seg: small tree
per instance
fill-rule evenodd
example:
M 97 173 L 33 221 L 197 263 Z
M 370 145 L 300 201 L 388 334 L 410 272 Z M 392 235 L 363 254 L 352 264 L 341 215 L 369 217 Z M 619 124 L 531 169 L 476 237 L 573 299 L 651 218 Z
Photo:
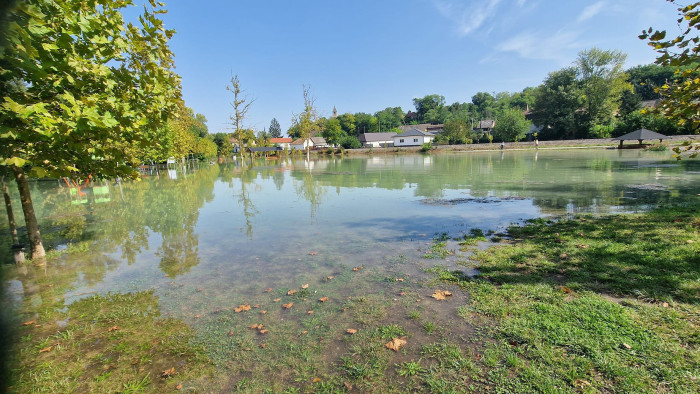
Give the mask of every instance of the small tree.
M 516 108 L 512 108 L 504 111 L 500 118 L 497 120 L 493 130 L 493 135 L 495 139 L 502 141 L 514 141 L 516 142 L 523 138 L 530 128 L 530 121 L 526 120 L 524 116 L 520 110 Z
M 281 138 L 282 136 L 281 127 L 279 123 L 276 119 L 277 118 L 273 118 L 270 124 L 269 130 L 269 134 L 271 138 Z
M 300 138 L 304 141 L 308 141 L 310 137 L 318 117 L 317 111 L 315 107 L 315 99 L 311 94 L 309 86 L 303 85 L 304 109 L 301 113 L 294 116 L 292 120 L 292 127 L 289 129 L 296 129 Z M 309 152 L 309 145 L 307 145 L 307 156 Z
M 242 157 L 245 147 L 244 142 L 251 139 L 249 135 L 244 135 L 243 122 L 249 110 L 255 99 L 251 99 L 244 94 L 245 93 L 240 87 L 240 82 L 238 76 L 236 74 L 231 78 L 230 85 L 225 88 L 234 95 L 234 101 L 230 103 L 231 107 L 233 108 L 233 112 L 230 116 L 231 124 L 233 128 L 233 136 L 239 141 L 239 155 Z

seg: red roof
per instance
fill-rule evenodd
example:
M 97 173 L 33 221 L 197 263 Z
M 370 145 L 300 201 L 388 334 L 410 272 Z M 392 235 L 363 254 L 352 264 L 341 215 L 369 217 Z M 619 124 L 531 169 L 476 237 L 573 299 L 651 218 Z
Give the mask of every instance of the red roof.
M 270 143 L 290 143 L 292 142 L 292 138 L 270 138 Z

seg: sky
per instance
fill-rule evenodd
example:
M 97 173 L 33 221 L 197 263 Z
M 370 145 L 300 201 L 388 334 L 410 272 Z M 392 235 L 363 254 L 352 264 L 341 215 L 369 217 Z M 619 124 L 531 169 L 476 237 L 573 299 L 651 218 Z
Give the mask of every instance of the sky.
M 404 111 L 415 110 L 412 99 L 435 93 L 444 96 L 447 103 L 466 102 L 477 92 L 515 92 L 541 84 L 548 73 L 572 65 L 579 52 L 594 47 L 609 50 L 619 50 L 627 54 L 626 68 L 653 62 L 657 54 L 637 36 L 646 28 L 665 29 L 671 37 L 679 34 L 677 6 L 664 0 L 363 0 L 341 1 L 322 0 L 274 1 L 212 0 L 208 1 L 164 0 L 168 13 L 162 16 L 167 28 L 177 32 L 169 44 L 175 55 L 176 72 L 182 77 L 183 97 L 187 105 L 207 118 L 210 133 L 230 132 L 233 94 L 225 89 L 233 75 L 238 75 L 241 87 L 253 102 L 243 126 L 259 130 L 268 129 L 272 119 L 276 118 L 286 133 L 294 116 L 303 110 L 303 85 L 310 86 L 319 115 L 329 117 L 335 105 L 339 114 L 363 112 L 374 113 L 388 107 L 400 106 Z

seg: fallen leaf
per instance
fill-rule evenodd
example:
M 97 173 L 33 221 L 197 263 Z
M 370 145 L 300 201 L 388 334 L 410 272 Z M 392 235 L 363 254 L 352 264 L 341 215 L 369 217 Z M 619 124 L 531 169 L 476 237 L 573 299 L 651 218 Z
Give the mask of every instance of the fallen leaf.
M 345 388 L 349 391 L 351 391 L 353 387 L 350 383 L 346 382 L 344 382 L 344 384 Z
M 561 289 L 562 292 L 568 294 L 572 292 L 573 291 L 569 288 L 565 286 L 562 286 Z
M 271 292 L 272 290 L 272 288 L 269 288 L 265 289 L 265 292 Z
M 392 350 L 397 351 L 404 345 L 407 343 L 405 335 L 404 337 L 398 338 L 394 338 L 389 342 L 385 344 L 385 347 Z
M 257 332 L 259 332 L 259 334 L 263 334 L 263 335 L 269 332 L 269 330 L 265 329 L 261 329 Z
M 351 328 L 346 330 L 346 333 L 353 335 L 353 334 L 357 333 L 357 329 L 353 329 Z
M 233 331 L 229 331 L 227 334 L 227 336 L 231 337 L 232 335 L 233 337 L 234 333 Z
M 309 286 L 308 282 L 307 284 L 303 284 L 301 287 L 301 289 L 307 289 Z
M 632 347 L 628 344 L 626 343 L 622 343 L 623 347 L 625 347 L 627 349 L 631 349 Z
M 121 328 L 117 326 L 113 326 L 107 329 L 108 332 L 112 332 L 120 329 Z
M 171 376 L 175 374 L 175 368 L 173 367 L 169 369 L 167 369 L 161 372 L 161 377 L 166 378 Z
M 448 291 L 445 291 L 437 290 L 430 296 L 433 298 L 437 300 L 445 300 L 447 296 L 452 296 L 452 293 Z
M 258 329 L 258 330 L 262 329 L 263 325 L 261 324 L 254 324 L 250 326 L 249 327 L 249 328 L 254 329 Z
M 40 353 L 47 352 L 51 351 L 53 347 L 54 346 L 49 346 L 40 350 Z
M 131 364 L 132 365 L 137 365 L 139 363 L 139 359 L 134 359 Z
M 198 314 L 194 316 L 196 318 L 200 318 L 202 316 Z
M 265 314 L 268 312 L 266 310 L 262 310 L 261 309 L 260 314 Z
M 252 307 L 255 308 L 260 308 L 261 305 L 260 304 L 256 304 Z
M 305 335 L 309 332 L 305 330 L 300 333 L 303 335 Z
M 260 346 L 263 350 L 264 349 L 266 348 L 266 344 L 265 343 L 261 343 Z
M 310 255 L 314 256 L 318 254 L 318 252 L 316 251 L 313 251 L 309 252 L 309 254 Z
M 589 245 L 583 244 L 578 244 L 577 247 L 584 249 L 590 248 L 589 247 Z
M 31 325 L 36 324 L 36 321 L 32 320 L 33 321 L 28 321 L 23 323 L 23 326 L 27 326 Z
M 292 295 L 296 293 L 298 291 L 296 290 L 289 290 L 287 293 L 287 295 Z
M 476 355 L 476 359 L 479 360 L 482 358 L 482 354 L 478 353 Z
M 560 259 L 567 259 L 568 255 L 565 253 L 563 253 L 559 255 Z
M 665 302 L 661 305 L 665 308 L 668 308 L 669 306 L 670 305 L 666 302 Z
M 201 292 L 205 289 L 202 288 L 199 288 L 198 287 L 197 292 Z
M 327 276 L 327 279 L 330 280 L 334 279 L 334 276 Z
M 237 307 L 234 308 L 234 312 L 238 313 L 244 311 L 249 311 L 251 308 L 252 307 L 248 304 L 242 304 Z
M 403 292 L 398 293 L 399 296 L 404 296 L 408 293 L 401 291 Z
M 293 306 L 293 302 L 291 302 L 289 303 L 281 305 L 284 307 L 282 308 L 289 309 Z
M 178 384 L 176 387 L 176 390 L 181 390 L 183 386 L 182 384 Z
M 355 267 L 354 266 L 353 271 L 358 271 L 363 269 L 363 266 L 357 266 L 359 267 Z
M 313 310 L 309 310 L 308 312 L 307 310 L 307 314 L 312 314 L 315 312 Z
M 322 380 L 321 378 L 317 377 L 315 377 L 312 382 L 315 383 L 321 382 Z
M 405 281 L 404 280 L 404 278 L 396 278 L 396 281 L 401 282 Z
M 323 297 L 319 298 L 320 303 L 321 302 L 325 302 L 329 300 L 329 298 L 327 297 Z
M 273 302 L 278 302 L 282 299 L 280 298 L 276 298 L 278 299 L 273 299 Z

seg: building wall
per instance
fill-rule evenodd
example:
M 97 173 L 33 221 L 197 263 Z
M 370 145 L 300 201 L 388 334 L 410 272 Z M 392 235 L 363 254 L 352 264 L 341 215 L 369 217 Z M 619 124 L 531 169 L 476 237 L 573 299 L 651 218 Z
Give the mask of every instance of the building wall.
M 433 138 L 432 136 L 408 136 L 404 137 L 398 136 L 394 138 L 394 146 L 398 147 L 403 146 L 419 146 L 424 143 L 431 142 Z

